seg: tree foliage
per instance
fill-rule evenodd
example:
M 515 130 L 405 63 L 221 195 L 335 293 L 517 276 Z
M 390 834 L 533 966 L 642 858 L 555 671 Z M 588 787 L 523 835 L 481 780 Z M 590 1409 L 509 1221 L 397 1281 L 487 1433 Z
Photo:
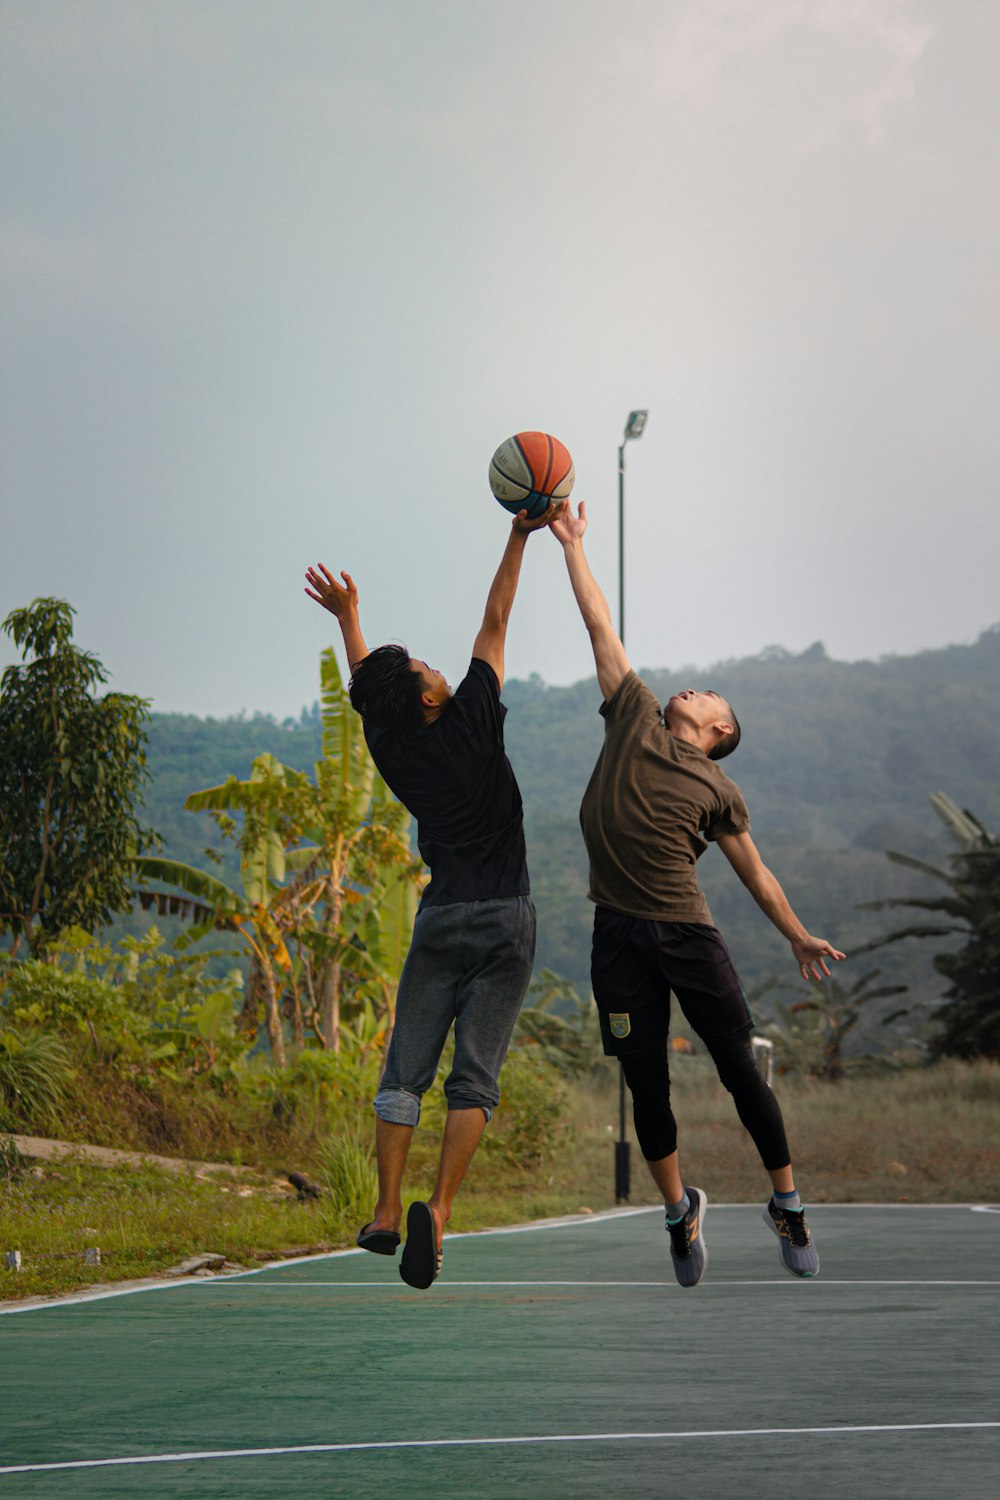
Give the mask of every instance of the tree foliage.
M 405 835 L 409 817 L 377 774 L 343 686 L 333 652 L 321 657 L 323 753 L 310 775 L 282 764 L 269 753 L 256 756 L 248 779 L 231 776 L 219 785 L 189 794 L 186 809 L 211 813 L 223 834 L 239 846 L 241 891 L 183 862 L 153 856 L 135 861 L 140 881 L 167 884 L 186 892 L 184 899 L 145 889 L 142 902 L 169 903 L 195 923 L 187 942 L 214 928 L 239 932 L 251 949 L 252 959 L 244 1006 L 245 1029 L 256 1033 L 259 997 L 263 997 L 266 1032 L 276 1066 L 285 1066 L 284 1018 L 290 1019 L 293 1040 L 301 1044 L 309 1028 L 321 1046 L 337 1052 L 346 1044 L 365 1054 L 377 1036 L 383 1044 L 393 1022 L 396 987 L 412 929 L 422 866 L 411 854 Z
M 945 794 L 933 794 L 931 803 L 960 847 L 950 858 L 947 869 L 902 852 L 887 850 L 887 857 L 894 863 L 929 877 L 947 889 L 937 896 L 896 898 L 868 904 L 871 909 L 907 907 L 927 913 L 933 919 L 909 924 L 868 945 L 868 950 L 913 937 L 924 939 L 962 936 L 966 941 L 957 949 L 936 954 L 933 961 L 938 972 L 951 982 L 942 1003 L 932 1014 L 938 1029 L 932 1039 L 932 1048 L 938 1056 L 1000 1059 L 1000 839 L 988 832 L 972 813 L 958 808 Z
M 857 902 L 919 893 L 916 874 L 900 882 L 884 858 L 887 846 L 935 858 L 948 839 L 920 810 L 927 788 L 952 782 L 952 795 L 1000 832 L 1000 785 L 995 772 L 996 703 L 1000 697 L 1000 630 L 990 630 L 973 644 L 873 662 L 833 662 L 813 652 L 797 657 L 774 653 L 702 669 L 642 672 L 661 700 L 698 681 L 722 691 L 735 705 L 745 732 L 739 752 L 725 766 L 746 795 L 757 841 L 805 924 L 851 951 L 878 935 L 885 925 L 876 913 L 857 910 Z M 593 911 L 587 899 L 587 860 L 579 829 L 578 805 L 601 746 L 600 694 L 594 679 L 566 687 L 508 678 L 504 688 L 506 745 L 522 791 L 532 893 L 540 916 L 536 976 L 543 966 L 569 978 L 582 996 L 588 992 Z M 150 727 L 150 816 L 174 858 L 208 869 L 202 815 L 183 810 L 185 794 L 193 787 L 212 787 L 233 771 L 246 778 L 254 758 L 266 750 L 285 766 L 309 771 L 321 754 L 319 718 L 314 713 L 280 723 L 263 715 L 212 719 L 155 714 Z M 784 938 L 767 922 L 714 848 L 698 864 L 712 912 L 748 985 L 776 972 L 794 981 Z M 915 943 L 895 950 L 892 979 L 909 984 L 913 1000 L 935 1001 L 941 989 L 927 954 Z M 964 728 L 963 754 L 957 761 L 951 740 L 928 726 L 927 703 Z M 874 1008 L 868 1007 L 851 1040 L 852 1049 L 879 1037 Z M 667 637 L 641 648 L 640 661 L 663 660 Z M 231 885 L 239 886 L 235 846 L 220 871 Z
M 22 653 L 24 664 L 9 666 L 0 681 L 0 934 L 12 934 L 15 953 L 23 939 L 36 956 L 66 927 L 101 927 L 131 906 L 131 860 L 153 836 L 138 823 L 135 811 L 145 776 L 145 722 L 149 717 L 147 700 L 117 693 L 94 692 L 108 677 L 99 659 L 72 643 L 72 608 L 60 599 L 42 598 L 9 614 L 2 627 Z
M 860 1021 L 863 1007 L 874 1001 L 904 993 L 908 986 L 896 984 L 875 984 L 881 973 L 875 968 L 846 983 L 833 975 L 824 981 L 818 996 L 816 986 L 795 987 L 808 998 L 788 1004 L 778 1002 L 775 1007 L 777 1018 L 759 1029 L 758 1034 L 776 1043 L 779 1049 L 778 1072 L 801 1071 L 828 1082 L 838 1082 L 844 1077 L 847 1065 L 845 1043 Z

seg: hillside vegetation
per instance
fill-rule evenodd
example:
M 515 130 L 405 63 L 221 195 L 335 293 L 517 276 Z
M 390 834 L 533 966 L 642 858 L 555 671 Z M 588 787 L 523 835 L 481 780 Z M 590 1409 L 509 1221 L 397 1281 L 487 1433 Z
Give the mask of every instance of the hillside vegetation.
M 745 792 L 756 841 L 808 927 L 847 949 L 885 929 L 886 918 L 857 910 L 859 902 L 920 889 L 920 879 L 888 864 L 883 851 L 891 847 L 936 859 L 951 847 L 927 800 L 940 789 L 995 830 L 1000 826 L 1000 783 L 995 773 L 1000 694 L 1000 626 L 993 626 L 974 643 L 872 662 L 833 662 L 818 643 L 797 657 L 774 647 L 756 657 L 723 662 L 709 669 L 639 669 L 661 701 L 687 685 L 711 686 L 732 700 L 743 726 L 742 746 L 726 767 Z M 587 869 L 577 821 L 579 801 L 600 747 L 602 732 L 596 678 L 562 688 L 534 679 L 506 683 L 507 745 L 523 791 L 533 891 L 540 913 L 538 967 L 549 967 L 587 989 L 591 914 L 586 895 Z M 183 811 L 186 793 L 248 771 L 253 757 L 268 750 L 286 764 L 304 769 L 319 756 L 318 713 L 306 709 L 299 720 L 280 723 L 265 715 L 221 720 L 155 714 L 150 728 L 147 820 L 163 834 L 169 855 L 207 867 L 212 830 L 205 817 Z M 775 974 L 792 986 L 797 978 L 783 941 L 763 919 L 716 851 L 710 850 L 699 865 L 702 882 L 748 987 L 755 989 Z M 915 999 L 931 999 L 941 991 L 926 948 L 912 943 L 878 956 L 885 978 L 910 984 Z

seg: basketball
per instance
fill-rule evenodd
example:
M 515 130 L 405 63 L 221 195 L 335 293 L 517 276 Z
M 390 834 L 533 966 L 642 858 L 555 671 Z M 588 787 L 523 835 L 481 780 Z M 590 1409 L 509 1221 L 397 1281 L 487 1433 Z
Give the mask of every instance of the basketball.
M 529 431 L 518 433 L 504 441 L 494 453 L 489 469 L 489 482 L 493 495 L 504 508 L 514 514 L 526 509 L 530 520 L 542 516 L 552 501 L 566 499 L 571 493 L 575 478 L 574 466 L 570 453 L 560 441 L 547 433 Z

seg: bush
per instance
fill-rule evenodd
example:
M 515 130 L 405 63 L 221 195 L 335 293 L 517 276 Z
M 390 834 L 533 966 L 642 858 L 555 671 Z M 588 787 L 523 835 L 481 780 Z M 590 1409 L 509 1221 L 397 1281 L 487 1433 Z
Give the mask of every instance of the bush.
M 0 1134 L 0 1181 L 4 1182 L 8 1191 L 14 1187 L 23 1177 L 25 1162 L 13 1140 L 8 1136 Z
M 494 1158 L 498 1156 L 516 1168 L 535 1170 L 556 1151 L 565 1128 L 564 1121 L 567 1098 L 566 1086 L 558 1069 L 543 1059 L 514 1048 L 509 1054 L 501 1076 L 501 1100 L 493 1121 L 483 1138 L 487 1154 Z
M 330 1137 L 320 1149 L 320 1173 L 339 1213 L 347 1219 L 367 1221 L 378 1197 L 378 1183 L 375 1157 L 370 1137 L 366 1142 L 356 1130 L 348 1129 L 342 1133 Z
M 11 967 L 2 1004 L 13 1021 L 48 1032 L 58 1031 L 71 1043 L 87 1043 L 89 1065 L 107 1066 L 123 1077 L 149 1076 L 151 1069 L 175 1078 L 184 1073 L 218 1073 L 217 1083 L 226 1084 L 229 1069 L 244 1050 L 234 1030 L 234 1012 L 240 998 L 239 975 L 209 988 L 204 974 L 210 955 L 179 956 L 166 951 L 159 933 L 154 929 L 142 940 L 124 938 L 117 953 L 76 929 L 64 934 L 54 962 L 27 961 Z
M 44 1129 L 57 1119 L 60 1108 L 65 1102 L 72 1072 L 66 1047 L 59 1038 L 35 1031 L 9 1026 L 0 1030 L 0 1129 Z

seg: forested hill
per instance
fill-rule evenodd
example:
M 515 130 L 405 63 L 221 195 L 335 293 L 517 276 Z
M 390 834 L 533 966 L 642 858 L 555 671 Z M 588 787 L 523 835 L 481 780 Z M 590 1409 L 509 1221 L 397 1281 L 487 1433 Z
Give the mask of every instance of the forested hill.
M 708 670 L 640 670 L 661 701 L 686 686 L 715 688 L 731 701 L 743 727 L 743 743 L 724 767 L 741 786 L 750 809 L 755 840 L 807 926 L 843 947 L 855 943 L 891 919 L 857 913 L 857 902 L 914 888 L 911 880 L 884 859 L 887 846 L 937 858 L 952 847 L 927 798 L 939 789 L 1000 832 L 1000 624 L 986 631 L 975 643 L 872 662 L 844 663 L 829 659 L 820 643 L 795 656 L 773 647 L 759 656 L 721 663 Z M 507 746 L 524 794 L 532 883 L 540 915 L 539 962 L 586 985 L 591 910 L 586 898 L 586 870 L 576 813 L 603 735 L 596 678 L 563 688 L 532 679 L 506 683 Z M 221 720 L 156 714 L 151 724 L 147 816 L 174 856 L 204 865 L 204 846 L 218 842 L 208 818 L 181 811 L 186 793 L 247 772 L 253 756 L 268 750 L 291 766 L 306 767 L 319 755 L 319 718 L 314 709 L 283 725 L 266 716 Z M 748 984 L 779 972 L 793 979 L 786 946 L 758 912 L 717 851 L 709 850 L 699 868 L 716 920 L 726 933 Z M 913 982 L 929 985 L 929 954 L 901 955 L 880 960 Z

